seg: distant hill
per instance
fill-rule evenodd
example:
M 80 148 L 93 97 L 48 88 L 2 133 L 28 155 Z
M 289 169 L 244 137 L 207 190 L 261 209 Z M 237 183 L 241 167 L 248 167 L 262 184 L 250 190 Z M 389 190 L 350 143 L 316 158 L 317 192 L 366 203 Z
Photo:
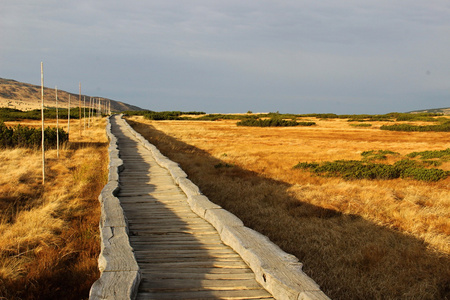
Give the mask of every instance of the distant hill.
M 412 111 L 408 112 L 409 113 L 443 113 L 445 115 L 450 115 L 450 107 L 446 108 L 442 108 L 428 109 Z
M 40 86 L 24 83 L 9 79 L 0 78 L 0 107 L 6 107 L 13 108 L 25 111 L 29 110 L 38 109 L 41 107 L 41 88 Z M 126 111 L 132 111 L 143 110 L 142 108 L 118 101 L 102 97 L 91 96 L 85 95 L 81 95 L 82 107 L 84 106 L 84 99 L 86 99 L 86 106 L 88 106 L 90 97 L 103 100 L 111 100 L 111 110 L 115 112 Z M 58 90 L 58 107 L 67 107 L 70 94 L 70 107 L 78 107 L 79 103 L 79 95 Z M 44 87 L 44 107 L 55 107 L 55 91 L 56 90 Z

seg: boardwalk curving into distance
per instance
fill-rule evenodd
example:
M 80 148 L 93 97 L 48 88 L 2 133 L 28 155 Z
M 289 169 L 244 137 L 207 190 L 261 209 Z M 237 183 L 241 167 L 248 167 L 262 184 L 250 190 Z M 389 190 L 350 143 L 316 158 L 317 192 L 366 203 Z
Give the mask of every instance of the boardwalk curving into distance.
M 131 248 L 133 248 L 141 273 L 141 281 L 136 299 L 275 299 L 256 282 L 254 274 L 237 253 L 223 243 L 215 228 L 192 211 L 187 202 L 186 196 L 176 183 L 166 168 L 160 166 L 155 160 L 151 152 L 141 144 L 129 130 L 120 116 L 111 117 L 111 130 L 118 140 L 120 157 L 123 161 L 124 170 L 119 175 L 120 190 L 118 196 L 128 222 Z

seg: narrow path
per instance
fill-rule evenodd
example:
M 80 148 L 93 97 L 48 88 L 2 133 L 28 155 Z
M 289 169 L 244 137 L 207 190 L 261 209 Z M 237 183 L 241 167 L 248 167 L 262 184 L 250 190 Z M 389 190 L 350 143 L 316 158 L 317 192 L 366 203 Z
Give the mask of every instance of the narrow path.
M 125 121 L 116 116 L 111 119 L 112 132 L 118 139 L 120 156 L 124 163 L 124 169 L 119 175 L 120 188 L 119 199 L 129 222 L 130 236 L 130 243 L 133 248 L 142 276 L 137 299 L 275 299 L 257 283 L 251 270 L 231 248 L 223 244 L 215 228 L 194 213 L 188 205 L 186 196 L 174 181 L 167 169 L 158 165 L 154 159 L 151 152 L 142 145 L 124 125 Z

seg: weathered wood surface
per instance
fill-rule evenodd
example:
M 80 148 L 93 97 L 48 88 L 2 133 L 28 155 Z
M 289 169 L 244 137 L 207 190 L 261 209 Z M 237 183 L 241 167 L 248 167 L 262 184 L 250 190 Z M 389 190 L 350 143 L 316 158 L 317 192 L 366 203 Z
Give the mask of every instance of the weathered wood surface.
M 275 299 L 255 279 L 254 273 L 236 252 L 223 243 L 216 229 L 209 223 L 192 211 L 188 202 L 188 196 L 194 197 L 200 194 L 198 188 L 185 178 L 186 174 L 180 170 L 171 171 L 160 165 L 172 166 L 176 164 L 159 155 L 157 150 L 149 151 L 150 145 L 144 145 L 143 141 L 139 141 L 118 116 L 111 119 L 113 135 L 118 139 L 120 157 L 123 161 L 123 170 L 119 175 L 120 190 L 117 195 L 127 220 L 130 244 L 133 249 L 141 275 L 141 281 L 137 294 L 137 299 Z M 155 162 L 155 152 L 159 162 Z
M 98 266 L 102 276 L 92 285 L 90 292 L 90 299 L 131 299 L 135 298 L 138 285 L 140 281 L 140 272 L 134 255 L 133 250 L 129 244 L 127 223 L 123 213 L 123 210 L 116 195 L 119 190 L 119 171 L 123 169 L 123 162 L 119 157 L 119 152 L 117 148 L 117 139 L 111 132 L 111 125 L 108 118 L 106 130 L 110 142 L 109 149 L 109 167 L 108 182 L 103 189 L 99 197 L 101 208 L 100 230 L 101 246 L 101 252 L 98 261 Z

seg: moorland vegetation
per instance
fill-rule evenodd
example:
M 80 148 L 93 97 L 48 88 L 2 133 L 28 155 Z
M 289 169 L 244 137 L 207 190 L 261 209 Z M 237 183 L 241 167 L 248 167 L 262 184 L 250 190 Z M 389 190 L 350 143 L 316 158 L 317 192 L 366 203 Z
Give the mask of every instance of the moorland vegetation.
M 0 121 L 6 122 L 7 121 L 32 120 L 41 120 L 42 117 L 40 109 L 25 111 L 9 108 L 0 108 Z M 56 108 L 45 108 L 44 111 L 44 119 L 56 119 Z M 58 108 L 58 119 L 68 119 L 68 109 Z M 70 119 L 79 119 L 79 109 L 70 109 Z M 97 110 L 93 109 L 93 115 L 97 115 Z M 84 108 L 82 112 L 82 116 L 83 118 Z
M 450 169 L 448 158 L 449 132 L 409 132 L 380 130 L 381 126 L 395 122 L 425 126 L 432 122 L 443 122 L 443 116 L 420 115 L 397 120 L 402 114 L 392 114 L 380 116 L 354 116 L 338 117 L 330 115 L 295 116 L 297 121 L 315 122 L 316 126 L 303 127 L 267 128 L 236 126 L 237 121 L 247 116 L 224 117 L 214 116 L 215 122 L 199 118 L 195 120 L 155 121 L 136 116 L 128 118 L 133 127 L 170 158 L 178 163 L 209 199 L 235 214 L 248 226 L 264 234 L 286 251 L 297 256 L 304 265 L 304 271 L 315 280 L 332 299 L 445 299 L 450 297 L 450 177 L 444 176 L 435 181 L 412 177 L 411 170 L 441 170 L 447 174 Z M 292 168 L 302 162 L 317 166 L 336 161 L 354 161 L 358 168 L 356 172 L 370 176 L 347 178 L 341 169 L 320 176 L 309 169 Z M 379 170 L 387 174 L 391 172 L 401 175 L 382 178 L 369 174 L 379 174 Z M 361 168 L 372 164 L 375 170 L 368 171 Z M 372 126 L 355 127 L 350 124 L 368 124 Z M 396 164 L 395 172 L 388 169 Z M 401 171 L 404 166 L 408 171 Z
M 42 145 L 42 128 L 34 128 L 17 124 L 15 127 L 7 126 L 0 120 L 0 148 L 13 148 L 17 147 L 24 148 L 40 148 Z M 64 145 L 68 140 L 68 134 L 61 127 L 61 129 L 54 127 L 46 127 L 44 130 L 44 149 L 57 148 L 57 142 Z
M 317 124 L 311 121 L 298 121 L 299 119 L 308 118 L 313 118 L 321 120 L 329 120 L 336 119 L 356 123 L 351 125 L 354 127 L 371 127 L 372 124 L 364 122 L 403 122 L 407 121 L 412 122 L 427 122 L 435 124 L 421 125 L 404 123 L 398 124 L 384 124 L 378 128 L 382 130 L 399 131 L 427 131 L 450 132 L 450 120 L 439 113 L 391 113 L 380 115 L 370 115 L 366 114 L 352 115 L 339 115 L 330 113 L 324 114 L 285 114 L 277 112 L 257 114 L 250 113 L 244 114 L 206 114 L 203 112 L 189 111 L 191 112 L 173 111 L 165 111 L 161 112 L 149 111 L 128 111 L 124 113 L 129 116 L 142 116 L 149 120 L 195 120 L 200 121 L 239 120 L 236 125 L 241 126 L 268 127 L 312 126 Z
M 62 138 L 58 158 L 56 149 L 46 150 L 45 185 L 42 184 L 41 157 L 40 147 L 22 144 L 0 147 L 1 172 L 0 185 L 0 299 L 87 299 L 91 285 L 99 276 L 97 260 L 100 250 L 100 242 L 98 229 L 100 210 L 97 198 L 107 179 L 107 144 L 104 119 L 94 118 L 86 130 L 78 128 L 78 121 L 71 125 L 71 133 L 67 140 Z M 10 122 L 16 135 L 18 127 L 22 131 L 32 131 L 40 127 L 40 121 L 21 119 L 30 127 L 26 129 L 17 122 Z M 46 126 L 56 127 L 56 119 L 46 119 Z M 59 131 L 65 133 L 68 125 L 60 123 Z

